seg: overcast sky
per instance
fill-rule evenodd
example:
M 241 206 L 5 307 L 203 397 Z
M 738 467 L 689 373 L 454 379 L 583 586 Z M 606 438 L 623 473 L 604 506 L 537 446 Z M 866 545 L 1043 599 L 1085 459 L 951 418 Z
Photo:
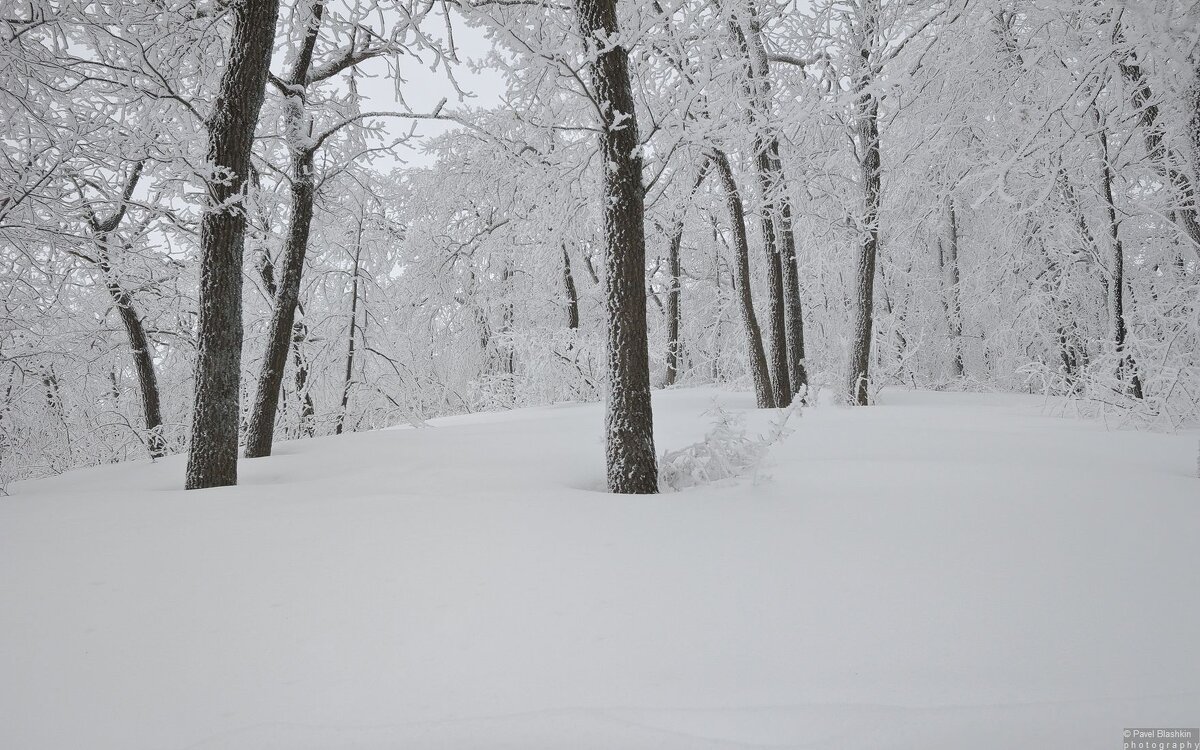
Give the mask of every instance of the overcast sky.
M 482 60 L 493 48 L 482 29 L 472 28 L 459 21 L 454 24 L 454 36 L 461 65 L 455 66 L 454 76 L 462 90 L 473 96 L 461 100 L 441 67 L 435 72 L 430 70 L 434 57 L 426 52 L 422 62 L 411 56 L 401 58 L 400 74 L 406 80 L 399 85 L 405 101 L 412 110 L 418 112 L 429 112 L 444 98 L 448 99 L 446 107 L 491 107 L 499 104 L 504 90 L 504 75 L 494 69 L 474 74 L 469 68 L 469 62 Z M 398 102 L 393 81 L 385 75 L 387 64 L 383 61 L 374 61 L 362 67 L 372 78 L 359 78 L 359 89 L 368 99 L 365 108 L 380 111 L 398 111 L 402 109 Z M 421 137 L 410 141 L 412 148 L 399 148 L 397 165 L 427 166 L 434 162 L 434 157 L 423 150 L 427 138 L 444 132 L 454 126 L 438 122 L 425 121 L 417 123 L 417 132 Z M 390 136 L 397 137 L 408 132 L 413 121 L 389 118 L 383 121 Z

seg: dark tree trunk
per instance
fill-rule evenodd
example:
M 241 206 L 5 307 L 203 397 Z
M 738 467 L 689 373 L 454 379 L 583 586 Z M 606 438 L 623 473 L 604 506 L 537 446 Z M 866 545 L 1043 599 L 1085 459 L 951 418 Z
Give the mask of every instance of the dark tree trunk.
M 608 356 L 609 394 L 606 406 L 606 447 L 608 490 L 618 493 L 657 493 L 657 473 L 650 388 L 646 309 L 644 194 L 639 138 L 628 67 L 628 51 L 622 44 L 612 45 L 608 40 L 619 37 L 615 0 L 577 0 L 576 7 L 586 47 L 595 58 L 591 65 L 592 83 L 601 120 L 600 149 L 604 173 L 605 298 L 608 318 Z
M 249 173 L 254 132 L 264 95 L 275 33 L 279 0 L 244 0 L 229 7 L 234 22 L 227 63 L 208 124 L 209 141 L 207 163 L 221 178 L 208 177 L 206 209 L 200 227 L 201 261 L 199 295 L 198 352 L 195 375 L 195 398 L 185 487 L 194 489 L 237 484 L 239 389 L 242 341 L 242 263 L 246 215 L 239 206 Z
M 301 412 L 300 427 L 303 434 L 312 437 L 315 433 L 315 404 L 307 388 L 308 376 L 308 364 L 303 352 L 303 345 L 307 338 L 308 329 L 303 320 L 298 318 L 293 323 L 291 342 L 291 348 L 297 394 L 301 401 Z M 273 301 L 277 298 L 278 286 L 274 274 L 274 266 L 268 254 L 263 251 L 258 266 L 258 270 L 268 296 Z M 305 313 L 303 304 L 297 301 L 296 314 L 302 318 Z M 284 402 L 280 400 L 281 408 Z
M 803 315 L 799 291 L 798 266 L 794 232 L 791 201 L 784 190 L 780 196 L 780 237 L 782 245 L 782 262 L 789 371 L 790 386 L 793 394 L 798 394 L 808 386 L 808 375 L 805 362 L 805 348 Z M 785 185 L 781 168 L 779 174 L 780 182 Z
M 351 280 L 350 318 L 348 332 L 347 354 L 340 408 L 335 428 L 335 434 L 342 434 L 347 411 L 352 384 L 353 368 L 355 356 L 359 274 L 361 251 L 362 223 L 360 219 L 356 241 Z
M 737 294 L 747 341 L 749 362 L 758 408 L 775 408 L 777 404 L 771 382 L 760 329 L 754 309 L 750 281 L 749 254 L 743 204 L 728 160 L 724 152 L 716 151 L 713 157 L 725 191 L 734 243 Z
M 954 378 L 962 378 L 964 374 L 964 366 L 962 350 L 962 320 L 960 296 L 959 245 L 959 235 L 956 209 L 952 198 L 948 204 L 948 238 L 947 249 L 942 260 L 943 272 L 943 282 L 946 288 L 945 301 L 951 350 L 951 367 Z
M 315 433 L 315 405 L 307 387 L 309 373 L 307 361 L 303 355 L 304 343 L 307 339 L 307 327 L 302 321 L 298 320 L 293 323 L 292 352 L 294 375 L 294 382 L 297 396 L 300 401 L 300 414 L 299 425 L 300 433 L 307 437 L 313 437 Z
M 1102 166 L 1101 173 L 1101 193 L 1105 202 L 1110 243 L 1112 251 L 1110 275 L 1108 282 L 1108 300 L 1113 342 L 1118 358 L 1117 378 L 1124 383 L 1128 379 L 1128 393 L 1137 399 L 1143 398 L 1143 390 L 1135 361 L 1127 346 L 1128 331 L 1125 316 L 1125 291 L 1123 246 L 1119 233 L 1119 225 L 1112 190 L 1113 174 L 1110 161 L 1107 134 L 1098 113 L 1092 110 L 1098 127 L 1097 135 L 1100 146 Z
M 274 302 L 274 307 L 247 434 L 245 453 L 247 459 L 271 455 L 275 421 L 288 351 L 294 337 L 294 323 L 315 200 L 315 185 L 313 171 L 313 154 L 311 150 L 301 150 L 292 156 L 291 213 L 289 232 L 284 252 L 283 268 Z
M 768 293 L 768 327 L 770 342 L 770 365 L 776 403 L 781 407 L 789 406 L 794 393 L 808 380 L 803 365 L 803 324 L 799 298 L 798 274 L 791 212 L 777 139 L 769 123 L 771 89 L 769 64 L 761 34 L 761 25 L 755 5 L 751 0 L 744 0 L 745 30 L 738 19 L 744 14 L 735 13 L 729 17 L 730 31 L 744 59 L 745 80 L 744 89 L 748 99 L 747 119 L 752 131 L 758 182 L 761 194 L 760 220 L 767 259 Z
M 775 401 L 781 407 L 790 404 L 792 394 L 790 384 L 787 356 L 786 315 L 784 305 L 784 295 L 782 259 L 775 230 L 774 216 L 776 212 L 774 200 L 770 197 L 774 191 L 774 178 L 763 163 L 771 161 L 765 152 L 760 151 L 757 158 L 759 183 L 763 196 L 760 214 L 760 219 L 767 259 L 768 307 L 770 350 L 770 365 Z M 763 144 L 756 142 L 756 150 L 764 148 Z
M 245 454 L 248 459 L 271 455 L 275 424 L 289 345 L 294 345 L 294 356 L 298 368 L 304 362 L 298 343 L 304 339 L 303 331 L 296 332 L 294 324 L 316 195 L 314 168 L 314 146 L 304 143 L 311 135 L 311 127 L 304 114 L 304 92 L 324 12 L 325 0 L 311 0 L 308 10 L 308 24 L 297 56 L 292 65 L 285 95 L 287 99 L 286 126 L 290 144 L 291 211 L 289 231 L 283 259 L 283 269 L 274 301 L 274 307 L 247 432 Z M 301 425 L 303 429 L 306 411 L 311 425 L 311 400 L 302 405 Z M 301 379 L 307 380 L 307 374 L 297 370 L 298 393 L 303 394 Z
M 667 325 L 667 345 L 665 385 L 670 386 L 677 382 L 682 346 L 680 338 L 681 320 L 681 274 L 680 253 L 686 212 L 692 197 L 706 178 L 709 166 L 706 159 L 701 165 L 690 191 L 680 209 L 680 217 L 675 221 L 668 244 L 668 266 L 669 284 L 666 307 Z
M 881 194 L 881 168 L 878 123 L 878 102 L 870 93 L 860 94 L 856 104 L 858 145 L 861 151 L 860 164 L 864 194 L 860 250 L 855 277 L 857 297 L 854 309 L 853 332 L 847 390 L 850 405 L 867 405 L 869 401 L 869 377 L 873 331 L 873 301 L 879 233 L 878 223 Z
M 105 258 L 100 265 L 106 276 L 106 288 L 117 310 L 127 334 L 140 392 L 146 429 L 147 447 L 149 455 L 153 458 L 160 458 L 166 454 L 166 443 L 162 428 L 161 401 L 151 350 L 143 323 L 134 306 L 131 295 L 122 287 L 113 276 L 108 263 Z M 97 244 L 101 246 L 100 252 L 103 259 L 106 252 L 102 246 L 108 240 L 98 237 Z
M 677 229 L 670 238 L 668 244 L 668 287 L 666 308 L 667 340 L 665 386 L 671 386 L 677 382 L 677 378 L 681 345 L 680 338 L 681 319 L 680 300 L 680 254 L 683 226 L 681 221 Z
M 161 398 L 150 348 L 144 325 L 134 306 L 132 296 L 120 283 L 113 270 L 109 251 L 112 232 L 116 231 L 125 216 L 130 201 L 143 173 L 144 161 L 139 161 L 131 169 L 124 186 L 120 205 L 116 212 L 103 219 L 96 215 L 89 204 L 86 208 L 93 241 L 96 249 L 95 261 L 104 276 L 106 289 L 117 310 L 128 337 L 142 402 L 148 452 L 152 459 L 166 455 L 166 442 L 163 433 L 161 413 Z M 116 387 L 114 375 L 114 395 Z
M 572 271 L 570 259 L 565 242 L 562 246 L 563 256 L 563 276 L 566 301 L 567 327 L 572 330 L 577 330 L 579 326 L 579 301 L 577 289 Z
M 501 275 L 503 300 L 501 316 L 501 339 L 502 345 L 499 352 L 500 366 L 502 372 L 505 376 L 504 381 L 504 390 L 509 408 L 515 407 L 516 400 L 515 363 L 515 342 L 513 338 L 513 333 L 515 325 L 515 312 L 512 300 L 512 279 L 514 275 L 510 259 L 505 259 Z

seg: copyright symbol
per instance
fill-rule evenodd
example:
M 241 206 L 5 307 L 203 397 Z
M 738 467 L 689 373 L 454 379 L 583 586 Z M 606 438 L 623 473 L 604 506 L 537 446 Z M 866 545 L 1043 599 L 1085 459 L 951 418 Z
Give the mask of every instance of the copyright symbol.
M 1124 737 L 1127 738 L 1131 737 L 1131 732 L 1129 729 L 1125 729 L 1124 732 Z

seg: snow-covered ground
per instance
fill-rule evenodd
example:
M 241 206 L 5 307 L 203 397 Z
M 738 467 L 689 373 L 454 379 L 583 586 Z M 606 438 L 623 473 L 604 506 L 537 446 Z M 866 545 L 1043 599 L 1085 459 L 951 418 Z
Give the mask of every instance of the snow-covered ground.
M 429 429 L 403 429 L 283 444 L 273 458 L 243 462 L 241 487 L 183 493 L 182 459 L 104 467 L 14 486 L 0 502 L 0 747 L 12 750 L 550 748 L 1119 748 L 1121 727 L 1200 725 L 1200 480 L 1195 479 L 1197 436 L 1107 431 L 1099 424 L 1045 416 L 1036 397 L 885 391 L 877 408 L 809 408 L 757 478 L 648 498 L 602 494 L 601 406 L 564 406 L 436 420 Z M 714 398 L 737 410 L 753 405 L 745 394 L 688 388 L 655 395 L 659 450 L 678 448 L 702 436 Z

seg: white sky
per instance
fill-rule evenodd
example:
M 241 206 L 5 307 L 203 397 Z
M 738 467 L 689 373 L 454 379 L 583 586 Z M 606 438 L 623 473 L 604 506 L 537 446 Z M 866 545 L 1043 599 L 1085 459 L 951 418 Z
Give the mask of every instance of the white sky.
M 469 27 L 458 21 L 453 29 L 460 65 L 455 66 L 454 74 L 460 88 L 470 96 L 462 100 L 442 69 L 432 73 L 433 55 L 425 54 L 423 63 L 410 55 L 402 58 L 400 72 L 405 82 L 399 85 L 404 99 L 413 112 L 429 112 L 445 97 L 447 109 L 465 106 L 476 107 L 492 107 L 500 104 L 505 85 L 503 73 L 493 70 L 475 73 L 470 70 L 469 61 L 481 61 L 493 48 L 482 29 Z M 387 63 L 376 60 L 361 67 L 372 78 L 359 77 L 359 90 L 367 99 L 366 108 L 379 111 L 399 111 L 403 109 L 398 103 L 393 82 L 387 75 Z M 443 133 L 455 126 L 440 122 L 422 121 L 417 123 L 417 132 L 421 137 L 410 141 L 412 148 L 399 149 L 396 165 L 427 166 L 434 162 L 434 157 L 423 152 L 425 138 Z M 395 118 L 382 119 L 390 137 L 398 137 L 407 133 L 412 126 L 412 121 Z

